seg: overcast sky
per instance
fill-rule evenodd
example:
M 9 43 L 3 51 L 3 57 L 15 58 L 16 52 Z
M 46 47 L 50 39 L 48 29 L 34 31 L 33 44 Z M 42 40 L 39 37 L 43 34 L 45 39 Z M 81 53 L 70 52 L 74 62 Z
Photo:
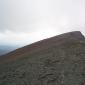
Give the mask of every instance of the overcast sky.
M 13 45 L 20 45 L 20 46 L 32 43 L 39 40 L 60 34 L 71 31 L 81 31 L 84 35 L 85 33 L 85 0 L 0 0 L 0 45 L 10 44 Z

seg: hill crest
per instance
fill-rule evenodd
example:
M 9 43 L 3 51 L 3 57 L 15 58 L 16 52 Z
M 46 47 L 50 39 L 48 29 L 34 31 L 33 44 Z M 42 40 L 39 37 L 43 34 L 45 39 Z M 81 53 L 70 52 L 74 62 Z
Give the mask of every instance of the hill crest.
M 50 38 L 39 41 L 29 45 L 23 47 L 15 50 L 7 54 L 0 57 L 0 60 L 14 60 L 21 57 L 22 55 L 29 54 L 34 52 L 38 52 L 40 50 L 45 49 L 53 45 L 58 45 L 62 44 L 66 42 L 75 42 L 79 41 L 77 42 L 84 41 L 85 41 L 85 39 L 81 32 L 79 31 L 72 31 L 74 32 L 70 32 L 58 35 Z

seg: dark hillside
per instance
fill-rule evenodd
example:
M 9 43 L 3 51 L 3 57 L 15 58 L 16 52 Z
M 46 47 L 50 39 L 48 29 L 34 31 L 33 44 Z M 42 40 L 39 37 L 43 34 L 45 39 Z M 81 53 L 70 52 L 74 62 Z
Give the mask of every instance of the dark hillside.
M 66 43 L 69 42 L 73 42 L 71 41 L 75 42 L 80 41 L 84 41 L 85 40 L 83 35 L 80 33 L 82 32 L 77 31 L 66 33 L 65 33 L 54 37 L 43 40 L 32 44 L 24 47 L 16 50 L 1 57 L 4 58 L 4 56 L 6 60 L 11 59 L 13 60 L 14 59 L 21 57 L 23 55 L 28 54 L 39 51 L 43 49 L 45 49 L 54 45 L 60 45 L 66 42 Z
M 7 54 L 8 55 L 1 56 L 0 61 L 0 85 L 85 85 L 85 39 L 83 35 L 78 31 L 74 31 L 76 32 L 71 32 L 63 34 L 47 39 L 40 41 L 24 47 L 16 50 L 12 52 Z

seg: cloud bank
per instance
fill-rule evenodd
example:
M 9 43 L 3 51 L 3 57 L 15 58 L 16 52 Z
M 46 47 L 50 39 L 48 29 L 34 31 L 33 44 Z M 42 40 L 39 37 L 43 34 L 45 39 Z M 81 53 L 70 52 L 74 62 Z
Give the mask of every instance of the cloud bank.
M 85 0 L 0 0 L 0 43 L 15 44 L 23 44 L 23 45 L 31 43 L 45 38 L 49 37 L 66 32 L 70 31 L 79 30 L 84 34 L 85 34 Z

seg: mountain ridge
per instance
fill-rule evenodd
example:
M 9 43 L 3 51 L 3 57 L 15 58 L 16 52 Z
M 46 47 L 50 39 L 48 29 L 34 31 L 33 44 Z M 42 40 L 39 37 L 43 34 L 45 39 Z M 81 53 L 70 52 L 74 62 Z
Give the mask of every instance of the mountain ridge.
M 5 57 L 7 60 L 8 56 L 11 60 L 12 57 L 12 60 L 14 56 L 14 58 L 18 58 L 21 54 L 22 55 L 27 54 L 25 53 L 30 53 L 34 51 L 35 52 L 41 49 L 42 49 L 44 48 L 42 47 L 47 48 L 52 45 L 56 44 L 57 45 L 62 44 L 66 42 L 73 41 L 84 41 L 85 39 L 81 32 L 79 31 L 71 31 L 73 32 L 64 33 L 53 37 L 42 40 L 29 45 L 22 47 L 11 52 L 5 55 L 3 55 L 0 57 L 2 61 L 3 60 L 4 60 Z M 36 49 L 37 49 L 37 50 L 36 51 Z M 18 57 L 17 57 L 17 56 L 18 56 Z

